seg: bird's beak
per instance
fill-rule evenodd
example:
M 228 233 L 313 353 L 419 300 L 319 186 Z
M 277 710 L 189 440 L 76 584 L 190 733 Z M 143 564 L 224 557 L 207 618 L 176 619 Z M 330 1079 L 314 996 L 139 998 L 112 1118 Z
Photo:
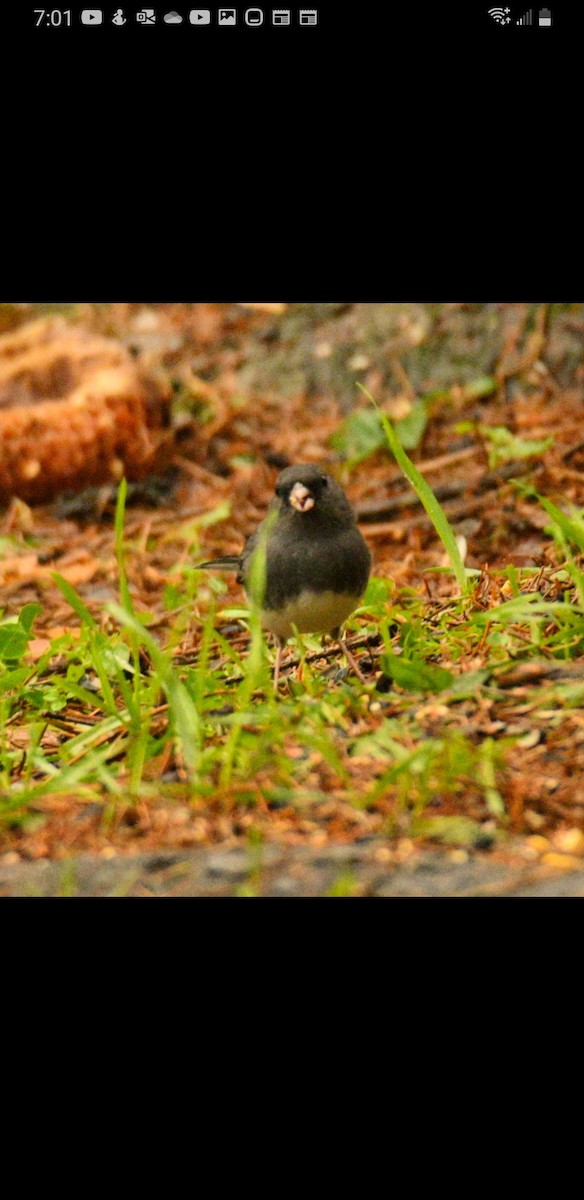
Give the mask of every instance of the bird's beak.
M 313 508 L 315 502 L 313 494 L 300 482 L 296 482 L 291 489 L 289 499 L 291 506 L 300 512 L 306 512 Z

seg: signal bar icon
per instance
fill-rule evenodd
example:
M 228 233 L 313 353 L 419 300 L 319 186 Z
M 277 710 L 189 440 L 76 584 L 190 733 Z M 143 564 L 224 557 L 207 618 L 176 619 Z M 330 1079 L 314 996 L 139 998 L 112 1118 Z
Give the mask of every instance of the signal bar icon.
M 533 25 L 533 10 L 529 10 L 515 23 L 518 25 Z

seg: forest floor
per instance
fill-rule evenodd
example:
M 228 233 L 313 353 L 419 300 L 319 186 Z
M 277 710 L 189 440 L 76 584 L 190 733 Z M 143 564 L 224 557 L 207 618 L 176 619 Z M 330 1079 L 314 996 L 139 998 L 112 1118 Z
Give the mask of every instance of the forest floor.
M 584 889 L 584 578 L 580 564 L 584 549 L 583 306 L 451 306 L 390 306 L 394 329 L 368 326 L 367 306 L 324 306 L 306 322 L 302 306 L 130 305 L 74 306 L 68 319 L 122 341 L 148 371 L 172 382 L 176 449 L 169 471 L 128 488 L 122 544 L 114 490 L 106 487 L 35 506 L 13 499 L 0 514 L 1 638 L 16 617 L 23 644 L 18 661 L 6 650 L 0 791 L 0 895 L 406 895 L 581 894 Z M 292 462 L 318 461 L 336 474 L 350 497 L 373 555 L 373 582 L 348 631 L 368 682 L 361 686 L 332 653 L 305 639 L 303 682 L 297 681 L 293 646 L 279 703 L 268 692 L 270 662 L 265 656 L 245 692 L 250 636 L 240 588 L 229 579 L 214 582 L 195 570 L 198 560 L 237 551 L 265 513 L 279 469 Z M 463 596 L 432 523 L 392 457 L 357 380 L 376 397 L 400 433 L 403 445 L 438 497 L 464 556 L 471 587 Z M 180 701 L 148 636 L 166 651 L 198 722 L 196 784 L 180 729 Z M 121 567 L 134 613 L 147 627 L 139 646 L 118 622 Z

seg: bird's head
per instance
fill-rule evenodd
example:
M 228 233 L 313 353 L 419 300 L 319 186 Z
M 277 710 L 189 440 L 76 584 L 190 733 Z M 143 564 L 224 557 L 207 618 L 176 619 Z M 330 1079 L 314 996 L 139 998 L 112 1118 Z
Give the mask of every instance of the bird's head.
M 300 514 L 315 513 L 332 520 L 346 518 L 347 514 L 352 515 L 348 501 L 341 487 L 316 464 L 301 464 L 286 468 L 278 477 L 275 491 L 282 507 L 286 511 L 292 510 Z

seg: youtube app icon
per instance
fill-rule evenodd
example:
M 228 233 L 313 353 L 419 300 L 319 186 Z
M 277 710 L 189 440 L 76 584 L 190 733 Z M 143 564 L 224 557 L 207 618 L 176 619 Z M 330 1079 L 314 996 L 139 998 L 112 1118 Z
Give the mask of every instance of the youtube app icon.
M 81 23 L 85 25 L 95 25 L 103 23 L 103 14 L 102 10 L 82 10 L 81 15 Z
M 211 18 L 210 10 L 191 10 L 189 14 L 189 20 L 191 24 L 199 25 L 210 24 Z

